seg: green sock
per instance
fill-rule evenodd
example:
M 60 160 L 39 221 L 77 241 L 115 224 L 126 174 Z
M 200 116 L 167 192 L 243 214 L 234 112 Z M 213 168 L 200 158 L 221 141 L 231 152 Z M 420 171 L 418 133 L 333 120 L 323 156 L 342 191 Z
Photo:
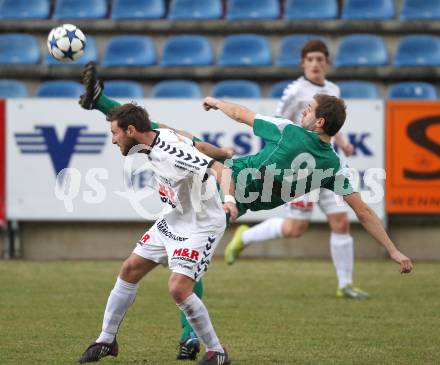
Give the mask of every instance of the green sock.
M 110 110 L 115 107 L 117 107 L 121 105 L 120 103 L 107 97 L 104 93 L 101 93 L 101 94 L 98 99 L 97 104 L 96 106 L 98 110 L 107 115 Z
M 183 312 L 179 310 L 179 315 L 181 323 L 182 328 L 182 332 L 180 340 L 180 342 L 184 342 L 186 340 L 190 337 L 190 333 L 192 329 L 185 316 Z M 202 280 L 198 280 L 200 281 L 196 282 L 193 288 L 193 293 L 194 293 L 201 299 L 202 299 L 203 293 L 203 285 Z

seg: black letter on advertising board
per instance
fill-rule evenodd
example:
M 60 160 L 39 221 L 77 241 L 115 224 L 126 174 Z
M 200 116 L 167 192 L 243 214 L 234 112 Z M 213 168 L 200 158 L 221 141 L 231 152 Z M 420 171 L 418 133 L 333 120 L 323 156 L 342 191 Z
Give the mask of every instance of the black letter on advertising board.
M 426 133 L 427 128 L 431 126 L 436 124 L 440 124 L 440 116 L 434 116 L 413 121 L 407 128 L 407 134 L 410 139 L 416 144 L 428 150 L 433 153 L 440 158 L 440 145 L 434 141 L 429 139 Z M 440 178 L 440 170 L 436 171 L 428 172 L 420 172 L 404 169 L 404 176 L 410 179 L 427 180 L 431 180 Z

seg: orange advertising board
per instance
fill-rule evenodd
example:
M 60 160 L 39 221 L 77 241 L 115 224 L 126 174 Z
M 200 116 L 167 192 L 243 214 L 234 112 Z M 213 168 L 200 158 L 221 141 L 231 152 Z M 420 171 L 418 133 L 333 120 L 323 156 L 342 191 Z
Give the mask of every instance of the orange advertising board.
M 388 101 L 387 105 L 386 134 L 386 210 L 390 213 L 440 213 L 440 102 L 434 101 Z

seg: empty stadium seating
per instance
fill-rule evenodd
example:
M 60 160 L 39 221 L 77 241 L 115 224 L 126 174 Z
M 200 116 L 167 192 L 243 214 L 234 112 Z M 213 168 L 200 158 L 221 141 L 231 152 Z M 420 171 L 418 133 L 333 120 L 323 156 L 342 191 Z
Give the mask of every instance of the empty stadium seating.
M 272 59 L 269 43 L 265 37 L 253 34 L 240 34 L 236 35 L 232 35 L 225 38 L 222 47 L 220 55 L 219 64 L 222 66 L 269 66 L 272 62 L 271 57 Z
M 392 84 L 389 89 L 388 98 L 393 99 L 437 99 L 438 97 L 437 92 L 435 88 L 432 84 L 424 82 L 402 82 L 400 83 Z
M 102 65 L 107 67 L 130 66 L 149 66 L 156 63 L 156 54 L 153 41 L 149 37 L 132 35 L 133 36 L 115 36 L 110 39 L 107 45 L 102 63 Z
M 369 82 L 365 81 L 352 80 L 348 81 L 341 81 L 337 83 L 340 89 L 342 98 L 349 98 L 368 99 L 372 99 L 379 98 L 379 94 L 378 89 L 374 83 Z
M 112 81 L 106 81 L 104 84 L 105 94 L 110 97 L 115 97 L 136 98 L 143 98 L 144 96 L 143 86 L 139 83 L 134 81 L 118 80 L 114 80 Z
M 162 57 L 159 64 L 166 67 L 173 66 L 200 66 L 213 64 L 214 60 L 211 44 L 206 37 L 193 35 L 179 35 L 170 37 L 165 41 Z
M 211 94 L 215 97 L 244 98 L 261 98 L 261 93 L 260 86 L 255 82 L 247 80 L 224 80 L 226 81 L 221 81 L 214 85 L 214 87 Z
M 338 15 L 338 9 L 337 0 L 286 0 L 285 4 L 284 13 L 284 18 L 289 19 L 301 20 L 302 19 L 335 19 Z
M 152 96 L 158 98 L 201 98 L 202 94 L 201 90 L 198 84 L 192 81 L 184 80 L 166 80 L 160 82 L 155 85 L 152 92 Z
M 401 19 L 411 20 L 428 19 L 440 19 L 440 0 L 403 0 L 400 15 Z
M 87 36 L 87 41 L 84 53 L 79 59 L 73 62 L 67 63 L 63 63 L 57 60 L 48 53 L 44 62 L 45 64 L 59 66 L 82 66 L 91 61 L 98 62 L 98 55 L 96 42 L 95 38 L 91 36 Z
M 297 35 L 287 36 L 282 38 L 280 48 L 278 55 L 276 59 L 276 65 L 286 67 L 298 67 L 301 60 L 301 49 L 305 43 L 313 39 L 319 39 L 323 40 L 322 37 L 316 35 L 310 34 L 295 34 Z
M 440 66 L 440 37 L 429 35 L 408 35 L 400 39 L 397 45 L 393 63 L 397 66 Z
M 276 83 L 272 85 L 270 92 L 270 97 L 273 98 L 281 98 L 282 95 L 284 90 L 292 81 L 293 80 L 289 80 L 285 81 L 281 81 Z
M 41 83 L 38 88 L 36 92 L 36 96 L 41 97 L 73 97 L 78 98 L 84 91 L 83 85 L 78 82 L 74 81 L 58 80 L 53 80 L 51 81 L 46 81 Z
M 55 7 L 53 17 L 53 19 L 95 19 L 106 18 L 108 13 L 107 2 L 106 0 L 57 0 L 55 3 Z
M 26 97 L 28 96 L 28 93 L 26 85 L 22 82 L 17 80 L 2 79 L 1 81 L 0 79 L 0 98 Z
M 334 62 L 337 67 L 364 66 L 377 66 L 386 65 L 388 62 L 387 48 L 383 38 L 379 36 L 367 34 L 356 34 L 343 37 L 340 42 L 339 46 L 337 50 L 336 57 Z
M 112 7 L 111 18 L 116 19 L 157 19 L 165 17 L 165 5 L 164 0 L 113 0 Z
M 221 0 L 171 0 L 170 4 L 170 8 L 168 16 L 169 19 L 179 19 L 183 20 L 204 19 L 217 19 L 221 18 L 223 12 Z
M 251 19 L 275 19 L 280 17 L 280 5 L 278 1 L 268 0 L 228 0 L 227 5 L 226 19 L 234 20 Z
M 395 17 L 395 11 L 394 0 L 345 0 L 343 4 L 342 11 L 342 19 L 353 20 L 360 20 L 375 19 L 379 20 L 387 19 L 391 19 Z
M 4 0 L 0 2 L 0 19 L 47 19 L 49 16 L 50 7 L 49 0 Z
M 40 55 L 39 46 L 36 37 L 26 34 L 0 34 L 0 64 L 37 64 L 40 59 Z

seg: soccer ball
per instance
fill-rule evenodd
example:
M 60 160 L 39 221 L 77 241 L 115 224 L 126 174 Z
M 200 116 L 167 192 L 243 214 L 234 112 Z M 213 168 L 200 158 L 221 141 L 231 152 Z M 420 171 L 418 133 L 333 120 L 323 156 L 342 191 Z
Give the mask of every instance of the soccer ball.
M 65 63 L 72 62 L 78 59 L 83 55 L 86 44 L 86 37 L 82 31 L 74 25 L 70 24 L 63 24 L 63 25 L 53 28 L 49 34 L 47 44 L 50 54 L 57 60 Z

